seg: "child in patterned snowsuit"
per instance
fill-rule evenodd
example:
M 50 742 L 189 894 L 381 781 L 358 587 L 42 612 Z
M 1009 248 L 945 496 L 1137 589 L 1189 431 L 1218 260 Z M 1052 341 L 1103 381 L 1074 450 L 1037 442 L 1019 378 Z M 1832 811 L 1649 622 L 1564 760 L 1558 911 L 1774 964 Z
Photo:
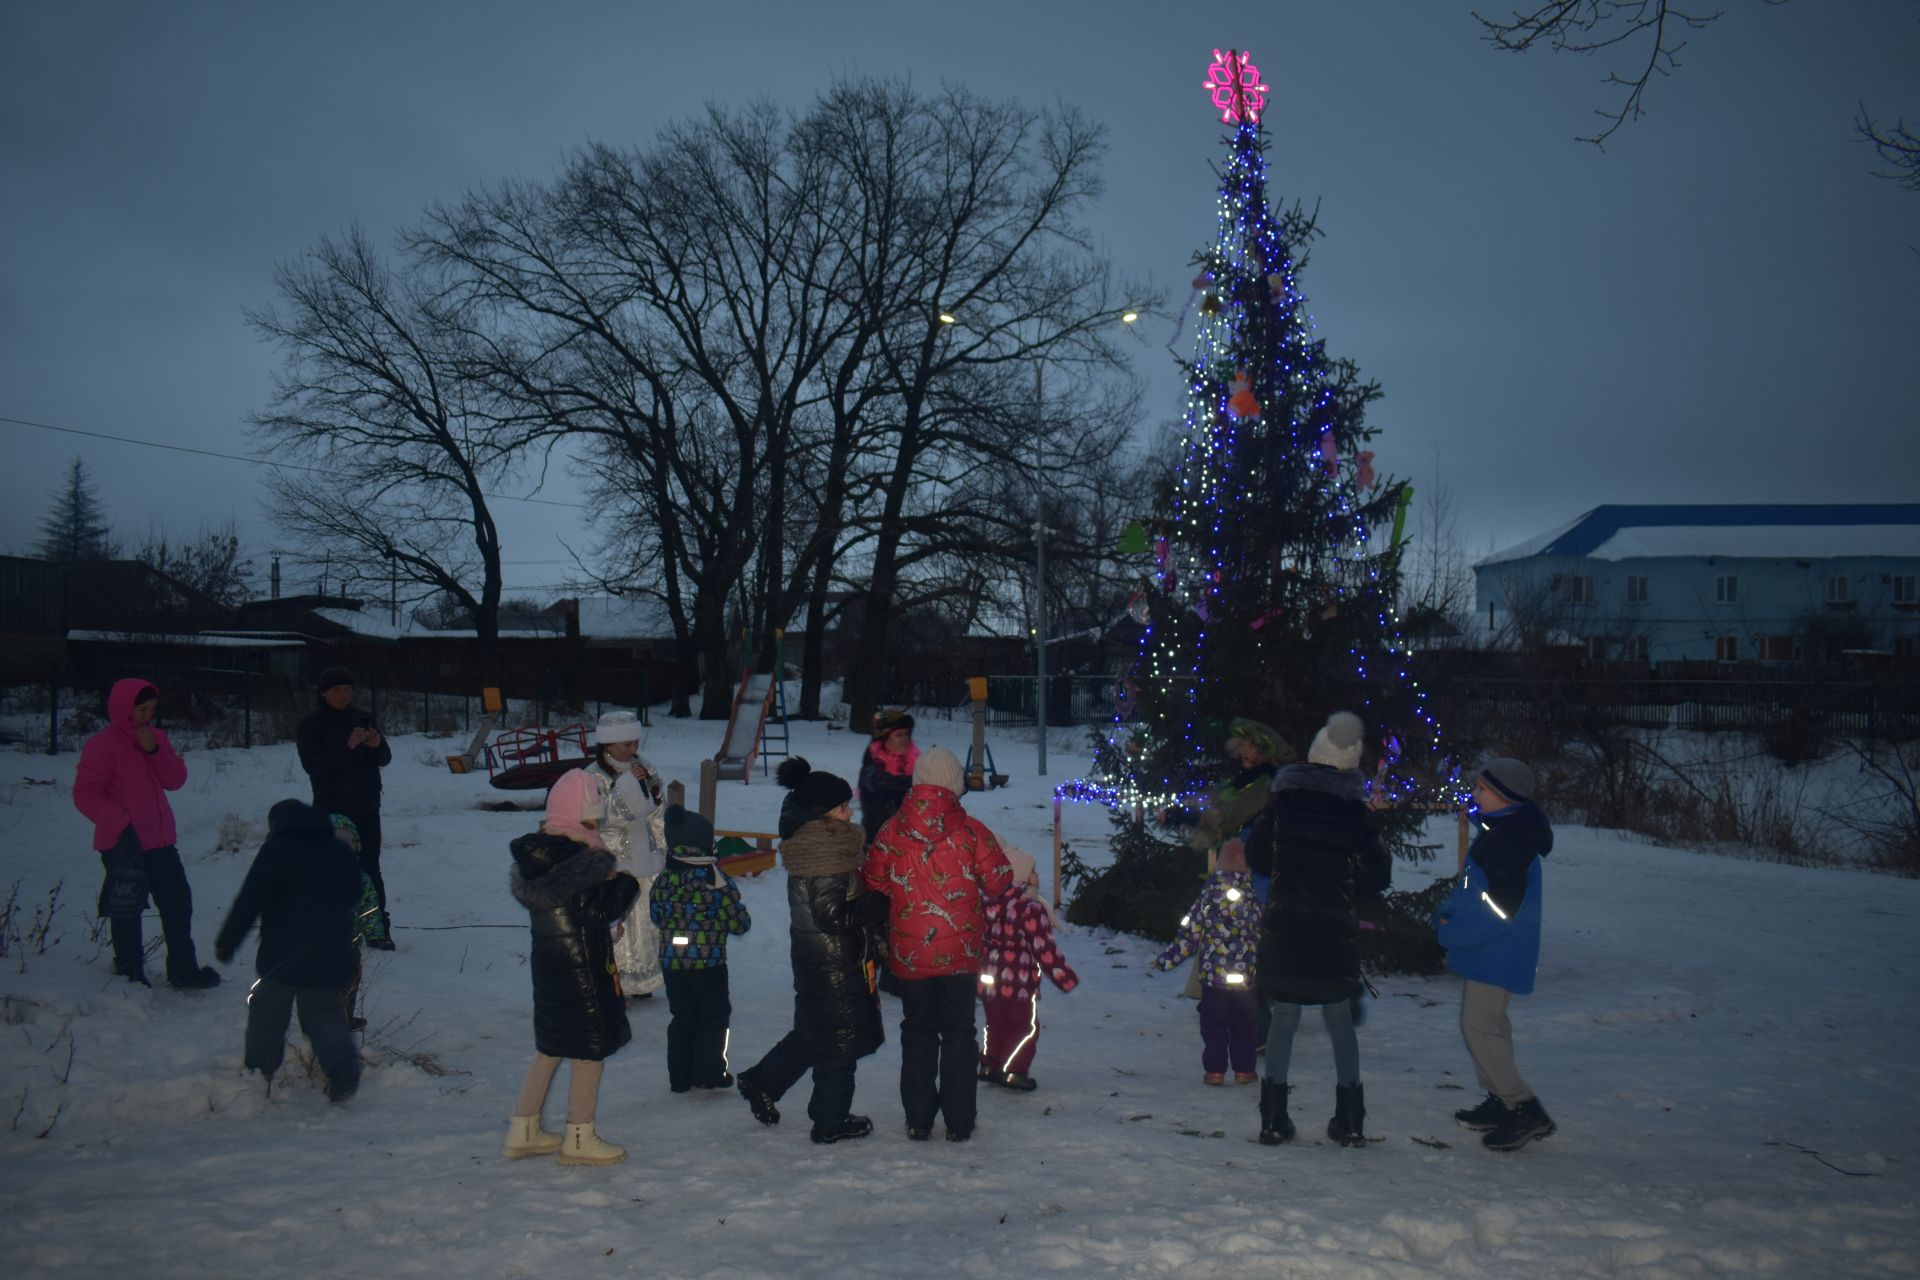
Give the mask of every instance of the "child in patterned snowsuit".
M 1015 882 L 1004 891 L 985 900 L 985 948 L 979 984 L 986 1022 L 979 1071 L 982 1080 L 1016 1090 L 1031 1091 L 1038 1085 L 1029 1073 L 1037 1049 L 1038 1005 L 1042 973 L 1064 993 L 1073 990 L 1079 980 L 1054 944 L 1051 913 L 1037 892 L 1038 880 L 1033 856 L 1012 846 L 1003 846 Z
M 731 1088 L 735 1082 L 726 1062 L 731 1013 L 726 956 L 727 937 L 747 933 L 751 922 L 735 883 L 715 866 L 713 825 L 700 815 L 673 804 L 663 815 L 668 860 L 649 897 L 649 912 L 660 933 L 660 957 L 671 1014 L 667 1035 L 668 1070 L 672 1092 Z
M 1199 1007 L 1205 1083 L 1222 1085 L 1230 1065 L 1238 1084 L 1254 1084 L 1257 1046 L 1258 997 L 1255 981 L 1255 956 L 1259 935 L 1260 909 L 1239 843 L 1232 842 L 1222 850 L 1218 868 L 1208 878 L 1200 896 L 1183 919 L 1177 938 L 1152 962 L 1155 969 L 1168 972 L 1198 952 L 1202 993 Z

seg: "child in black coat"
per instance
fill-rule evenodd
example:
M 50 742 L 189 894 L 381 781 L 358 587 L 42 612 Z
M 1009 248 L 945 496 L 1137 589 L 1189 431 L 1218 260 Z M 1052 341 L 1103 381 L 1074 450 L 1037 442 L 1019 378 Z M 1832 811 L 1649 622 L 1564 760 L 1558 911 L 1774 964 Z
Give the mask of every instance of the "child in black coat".
M 737 1086 L 761 1124 L 779 1124 L 778 1100 L 810 1069 L 814 1084 L 808 1108 L 812 1142 L 829 1143 L 865 1137 L 873 1131 L 869 1117 L 851 1114 L 857 1060 L 874 1052 L 885 1039 L 869 962 L 869 935 L 887 919 L 888 897 L 867 890 L 860 874 L 865 848 L 864 832 L 852 820 L 852 791 L 845 779 L 812 768 L 803 757 L 783 760 L 775 776 L 788 793 L 780 814 L 781 857 L 787 872 L 795 998 L 794 1027 L 754 1066 L 738 1074 Z
M 216 960 L 227 965 L 256 919 L 261 923 L 255 983 L 248 997 L 245 1064 L 265 1076 L 269 1087 L 284 1058 L 286 1034 L 294 1008 L 328 1081 L 328 1097 L 337 1103 L 351 1096 L 358 1087 L 362 1067 L 348 1027 L 342 996 L 354 978 L 354 909 L 360 894 L 360 870 L 354 854 L 335 837 L 327 814 L 290 798 L 274 805 L 269 814 L 269 835 L 252 864 L 215 942 Z

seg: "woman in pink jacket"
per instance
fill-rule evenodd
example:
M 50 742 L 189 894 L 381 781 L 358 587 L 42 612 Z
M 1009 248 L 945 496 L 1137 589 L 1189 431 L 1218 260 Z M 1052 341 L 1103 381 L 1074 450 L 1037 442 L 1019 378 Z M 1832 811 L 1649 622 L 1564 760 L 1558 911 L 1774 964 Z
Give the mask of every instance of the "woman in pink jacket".
M 153 684 L 139 679 L 122 679 L 113 686 L 108 698 L 108 726 L 90 737 L 83 748 L 73 789 L 74 807 L 95 824 L 93 845 L 103 860 L 105 875 L 97 906 L 98 914 L 110 920 L 115 974 L 147 986 L 141 917 L 150 896 L 160 915 L 166 943 L 168 982 L 176 988 L 205 988 L 220 984 L 218 972 L 199 964 L 191 933 L 192 897 L 175 844 L 175 823 L 165 792 L 179 789 L 186 781 L 186 766 L 163 731 L 153 725 L 159 697 Z

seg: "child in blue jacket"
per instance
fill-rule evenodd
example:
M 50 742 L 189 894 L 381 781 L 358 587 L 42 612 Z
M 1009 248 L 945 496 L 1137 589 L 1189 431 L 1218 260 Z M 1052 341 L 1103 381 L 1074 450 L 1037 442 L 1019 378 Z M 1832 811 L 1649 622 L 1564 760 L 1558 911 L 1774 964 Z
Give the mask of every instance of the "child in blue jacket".
M 1539 958 L 1542 915 L 1542 860 L 1553 847 L 1550 823 L 1531 800 L 1535 782 L 1531 769 L 1519 760 L 1503 757 L 1488 762 L 1475 782 L 1472 792 L 1481 830 L 1463 856 L 1460 879 L 1433 918 L 1440 944 L 1446 949 L 1448 966 L 1465 980 L 1461 1012 L 1461 1031 L 1486 1098 L 1477 1106 L 1456 1112 L 1456 1120 L 1466 1128 L 1485 1132 L 1484 1146 L 1507 1152 L 1556 1132 L 1554 1123 L 1516 1067 L 1508 1008 L 1511 997 L 1532 992 Z
M 660 934 L 660 958 L 671 1015 L 666 1038 L 671 1091 L 682 1094 L 693 1088 L 727 1089 L 736 1083 L 726 1061 L 731 1012 L 726 951 L 727 937 L 746 933 L 752 921 L 734 882 L 715 866 L 713 825 L 700 815 L 673 804 L 663 813 L 667 863 L 649 893 L 649 913 Z

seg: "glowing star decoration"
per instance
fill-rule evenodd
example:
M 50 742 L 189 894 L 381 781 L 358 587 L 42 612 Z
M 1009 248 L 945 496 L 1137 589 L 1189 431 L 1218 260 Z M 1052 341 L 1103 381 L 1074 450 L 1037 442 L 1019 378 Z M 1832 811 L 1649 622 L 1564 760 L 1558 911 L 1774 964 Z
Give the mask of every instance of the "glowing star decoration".
M 1269 89 L 1261 80 L 1257 67 L 1252 64 L 1246 51 L 1229 50 L 1224 53 L 1215 48 L 1204 87 L 1209 92 L 1213 106 L 1220 110 L 1222 123 L 1257 123 Z

